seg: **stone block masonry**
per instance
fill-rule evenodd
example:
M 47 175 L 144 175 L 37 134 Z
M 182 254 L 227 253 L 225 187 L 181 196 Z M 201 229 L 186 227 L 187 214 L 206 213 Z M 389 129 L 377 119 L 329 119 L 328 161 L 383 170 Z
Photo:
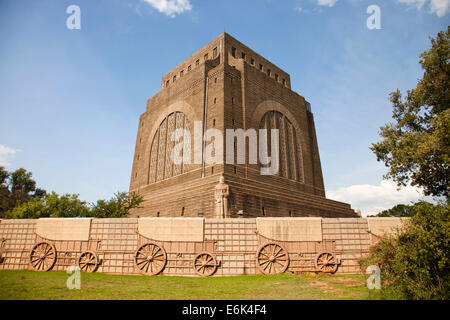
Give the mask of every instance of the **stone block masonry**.
M 302 96 L 291 90 L 290 75 L 228 34 L 223 33 L 163 76 L 161 91 L 148 99 L 146 111 L 140 116 L 129 191 L 143 194 L 145 201 L 142 208 L 133 211 L 133 217 L 206 217 L 210 218 L 301 217 L 357 217 L 349 204 L 326 199 L 313 115 L 310 104 Z M 261 170 L 266 165 L 249 161 L 250 141 L 244 138 L 245 160 L 243 164 L 237 161 L 238 138 L 234 140 L 235 145 L 234 162 L 230 164 L 224 151 L 218 162 L 209 163 L 205 160 L 208 148 L 212 146 L 226 151 L 226 142 L 203 141 L 201 137 L 209 130 L 217 130 L 225 136 L 226 130 L 279 130 L 279 169 L 274 175 L 262 175 Z M 176 161 L 171 157 L 176 143 L 171 140 L 171 135 L 176 129 L 188 130 L 188 134 L 176 142 L 184 145 L 183 154 L 175 155 Z M 220 182 L 226 193 L 225 198 L 217 197 L 216 187 Z M 200 130 L 201 143 L 195 143 L 194 127 Z M 177 161 L 186 157 L 192 159 L 190 163 Z M 187 148 L 188 140 L 192 144 L 191 149 Z
M 394 225 L 400 227 L 405 219 L 397 218 L 308 218 L 158 218 L 74 219 L 44 219 L 33 220 L 0 220 L 0 270 L 32 270 L 41 271 L 56 270 L 63 271 L 73 265 L 79 265 L 82 270 L 116 274 L 127 274 L 205 276 L 212 275 L 216 276 L 258 274 L 267 274 L 316 270 L 343 273 L 360 273 L 358 258 L 368 253 L 370 245 L 375 243 L 382 234 L 396 232 Z M 320 255 L 329 254 L 337 264 L 321 265 Z M 53 229 L 54 225 L 63 226 L 58 233 Z M 284 264 L 286 269 L 276 268 L 277 264 Z M 389 225 L 389 228 L 380 229 L 380 225 Z M 92 269 L 87 269 L 86 264 L 93 265 Z M 271 262 L 276 266 L 269 268 Z M 268 251 L 270 257 L 264 257 Z

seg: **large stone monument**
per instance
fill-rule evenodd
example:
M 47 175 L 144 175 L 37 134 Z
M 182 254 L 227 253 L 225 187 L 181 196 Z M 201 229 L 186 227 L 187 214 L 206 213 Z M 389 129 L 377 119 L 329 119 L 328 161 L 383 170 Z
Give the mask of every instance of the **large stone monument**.
M 147 100 L 147 109 L 140 117 L 129 192 L 137 192 L 145 196 L 144 208 L 134 211 L 133 216 L 173 217 L 188 216 L 219 217 L 240 217 L 277 216 L 306 217 L 310 216 L 331 217 L 358 217 L 348 204 L 326 199 L 313 117 L 310 105 L 302 96 L 291 90 L 290 75 L 224 32 L 162 77 L 162 90 Z M 272 129 L 278 129 L 279 137 L 276 141 L 279 145 L 278 162 L 273 174 L 261 174 L 268 166 L 260 152 L 256 163 L 253 151 L 264 143 L 260 128 L 268 130 L 267 147 L 270 151 L 273 165 L 275 156 L 271 151 Z M 216 197 L 218 183 L 226 183 L 228 191 L 224 199 Z M 223 140 L 206 136 L 212 131 L 223 133 Z M 222 148 L 223 152 L 216 150 L 212 153 L 216 161 L 208 161 L 212 146 Z M 176 130 L 187 130 L 177 139 L 172 139 Z M 227 130 L 234 134 L 229 140 Z M 257 134 L 251 135 L 253 129 Z

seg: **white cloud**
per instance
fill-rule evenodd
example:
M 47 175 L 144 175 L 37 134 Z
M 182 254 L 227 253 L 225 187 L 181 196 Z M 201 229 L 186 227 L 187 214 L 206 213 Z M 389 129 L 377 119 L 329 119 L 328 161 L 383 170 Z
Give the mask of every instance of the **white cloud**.
M 445 15 L 450 12 L 450 0 L 395 0 L 398 2 L 420 10 L 428 3 L 429 12 L 434 13 L 440 17 L 446 16 Z M 316 0 L 317 4 L 321 6 L 326 6 L 333 7 L 338 0 Z M 295 10 L 298 11 L 297 7 Z
M 192 8 L 192 4 L 191 6 L 190 0 L 141 0 L 149 4 L 160 12 L 165 14 L 170 17 L 173 18 L 178 14 L 180 14 L 186 11 L 190 11 Z
M 436 13 L 439 17 L 443 17 L 445 15 L 449 12 L 450 12 L 450 0 L 430 0 L 429 3 L 429 12 L 432 13 Z M 397 2 L 406 4 L 410 6 L 414 7 L 418 10 L 421 10 L 424 5 L 429 1 L 427 0 L 396 0 Z
M 318 5 L 325 6 L 327 6 L 331 7 L 335 5 L 334 4 L 339 0 L 317 0 Z
M 431 0 L 430 7 L 430 12 L 435 13 L 440 17 L 442 17 L 448 13 L 449 11 L 450 13 L 450 0 Z
M 398 191 L 395 182 L 383 180 L 379 185 L 354 185 L 327 192 L 327 198 L 328 198 L 348 203 L 356 210 L 361 210 L 363 216 L 366 216 L 370 214 L 375 214 L 387 209 L 389 209 L 398 204 L 404 204 L 408 205 L 419 200 L 424 200 L 431 201 L 431 197 L 424 197 L 421 189 L 411 186 L 403 187 Z
M 421 9 L 427 0 L 397 0 L 397 2 L 402 3 L 404 3 L 408 5 L 416 7 L 419 11 Z
M 22 151 L 20 150 L 15 150 L 0 144 L 0 166 L 10 166 L 11 164 L 10 162 L 16 153 Z

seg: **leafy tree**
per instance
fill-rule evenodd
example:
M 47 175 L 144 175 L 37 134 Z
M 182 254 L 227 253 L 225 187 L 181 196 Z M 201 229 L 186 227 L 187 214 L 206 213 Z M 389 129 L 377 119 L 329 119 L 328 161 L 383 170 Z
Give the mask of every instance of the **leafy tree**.
M 422 204 L 428 202 L 422 201 L 411 205 L 409 205 L 399 204 L 390 209 L 386 210 L 383 211 L 375 215 L 369 216 L 372 217 L 411 217 L 415 215 L 417 211 L 418 206 Z
M 129 194 L 125 192 L 119 192 L 114 195 L 114 198 L 107 201 L 103 200 L 99 200 L 92 208 L 90 213 L 92 217 L 101 218 L 115 218 L 126 217 L 132 209 L 136 208 L 140 208 L 140 205 L 143 201 L 143 196 L 136 193 Z
M 449 240 L 450 234 L 449 211 L 448 205 L 444 203 L 436 206 L 425 202 L 416 204 L 416 214 L 409 219 L 403 229 L 397 234 L 386 236 L 370 249 L 369 257 L 361 261 L 363 266 L 376 264 L 380 267 L 383 284 L 381 292 L 397 298 L 410 299 L 449 299 L 450 287 L 450 247 Z
M 84 217 L 89 216 L 90 209 L 86 202 L 80 200 L 76 194 L 73 195 L 67 194 L 60 196 L 54 192 L 50 194 L 46 194 L 42 199 L 36 198 L 29 202 L 23 203 L 14 208 L 6 213 L 6 218 L 15 219 L 28 219 L 50 217 Z
M 32 178 L 32 173 L 25 170 L 26 169 L 20 168 L 13 172 L 8 172 L 4 167 L 0 167 L 0 217 L 3 217 L 6 212 L 19 205 L 33 200 L 34 199 L 42 199 L 46 192 L 45 190 L 36 187 L 36 183 Z
M 0 167 L 0 219 L 6 211 L 11 207 L 10 202 L 10 192 L 8 188 L 8 181 L 9 173 L 3 168 L 5 167 Z
M 450 64 L 450 26 L 446 32 L 440 31 L 435 39 L 431 39 L 431 48 L 420 55 L 420 63 L 424 71 L 423 77 L 419 80 L 415 89 L 408 90 L 404 99 L 398 89 L 390 94 L 390 100 L 393 104 L 393 115 L 394 123 L 389 123 L 380 128 L 381 141 L 372 145 L 371 149 L 376 155 L 378 161 L 382 161 L 390 169 L 384 177 L 393 179 L 400 186 L 404 186 L 410 183 L 424 188 L 424 194 L 429 195 L 449 197 L 449 191 L 450 135 Z
M 132 209 L 139 208 L 144 198 L 140 195 L 135 193 L 117 192 L 111 200 L 98 200 L 96 204 L 90 204 L 80 200 L 78 194 L 66 194 L 61 196 L 53 192 L 49 194 L 44 190 L 36 187 L 36 183 L 32 178 L 32 173 L 21 168 L 13 172 L 8 172 L 5 168 L 0 166 L 0 218 L 5 217 L 7 218 L 26 219 L 46 217 L 96 217 L 100 218 L 109 217 L 126 217 Z
M 5 169 L 4 167 L 0 166 L 0 185 L 3 186 L 5 185 L 9 176 L 9 174 Z
M 31 201 L 22 203 L 6 213 L 6 218 L 13 219 L 31 219 L 49 217 L 85 217 L 108 218 L 115 218 L 126 217 L 129 213 L 131 209 L 138 208 L 143 200 L 142 196 L 134 193 L 129 196 L 127 192 L 118 192 L 115 197 L 109 200 L 99 200 L 95 205 L 91 205 L 79 199 L 79 195 L 75 194 L 66 194 L 61 196 L 53 192 L 50 194 L 45 194 L 43 198 L 35 198 Z

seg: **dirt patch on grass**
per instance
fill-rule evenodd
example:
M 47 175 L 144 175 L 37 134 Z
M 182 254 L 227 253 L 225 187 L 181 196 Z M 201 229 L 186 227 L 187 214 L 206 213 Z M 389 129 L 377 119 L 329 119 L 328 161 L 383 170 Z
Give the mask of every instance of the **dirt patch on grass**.
M 325 282 L 320 281 L 316 280 L 311 282 L 310 283 L 311 286 L 316 287 L 328 292 L 335 292 L 336 290 L 333 286 Z
M 335 278 L 334 280 L 341 282 L 342 282 L 345 287 L 357 287 L 364 286 L 365 282 L 364 280 L 357 280 L 353 278 Z
M 333 279 L 341 282 L 351 282 L 355 280 L 351 278 L 340 278 L 336 277 L 338 278 Z
M 359 282 L 349 284 L 345 284 L 345 287 L 361 287 L 365 285 L 365 282 L 363 281 Z

